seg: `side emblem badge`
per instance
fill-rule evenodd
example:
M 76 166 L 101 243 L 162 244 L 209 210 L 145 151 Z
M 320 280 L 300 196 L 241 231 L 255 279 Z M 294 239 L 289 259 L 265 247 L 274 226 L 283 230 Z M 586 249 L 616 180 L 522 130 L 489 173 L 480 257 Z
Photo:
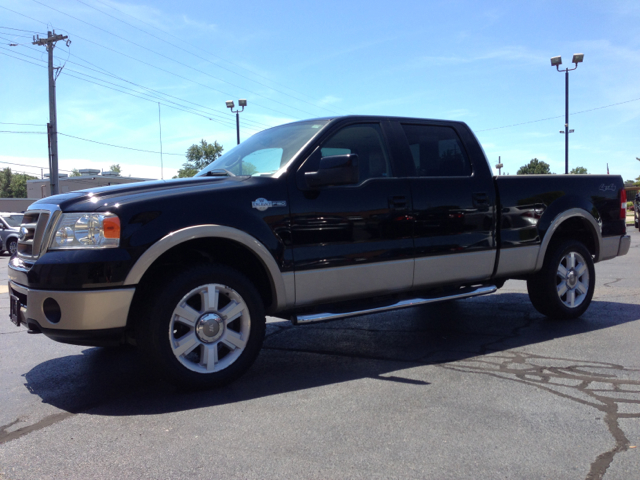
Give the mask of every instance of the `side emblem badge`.
M 286 207 L 286 201 L 269 201 L 264 198 L 259 198 L 252 202 L 252 207 L 260 211 L 265 211 L 271 207 Z

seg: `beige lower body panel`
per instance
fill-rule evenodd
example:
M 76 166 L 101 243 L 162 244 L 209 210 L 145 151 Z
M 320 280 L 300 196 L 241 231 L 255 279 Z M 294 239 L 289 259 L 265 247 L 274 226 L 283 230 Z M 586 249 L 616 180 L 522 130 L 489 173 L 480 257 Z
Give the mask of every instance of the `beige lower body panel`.
M 412 285 L 413 269 L 414 263 L 413 259 L 403 260 L 369 264 L 302 271 L 295 273 L 296 306 L 300 306 L 323 302 L 344 300 L 364 295 L 380 295 L 410 289 Z
M 540 250 L 540 245 L 523 246 L 501 249 L 499 258 L 498 267 L 496 274 L 496 278 L 502 278 L 532 273 L 535 271 L 538 257 Z
M 27 305 L 21 309 L 25 319 L 32 319 L 37 321 L 41 327 L 54 330 L 96 330 L 118 328 L 126 326 L 130 306 L 135 292 L 135 288 L 104 290 L 78 291 L 54 291 L 30 289 L 9 281 L 9 291 L 13 290 L 27 297 Z M 60 305 L 61 316 L 57 324 L 48 320 L 43 309 L 43 302 L 50 297 Z
M 415 262 L 414 287 L 418 288 L 438 286 L 458 282 L 470 283 L 485 280 L 491 277 L 495 263 L 496 250 L 483 251 L 417 258 Z

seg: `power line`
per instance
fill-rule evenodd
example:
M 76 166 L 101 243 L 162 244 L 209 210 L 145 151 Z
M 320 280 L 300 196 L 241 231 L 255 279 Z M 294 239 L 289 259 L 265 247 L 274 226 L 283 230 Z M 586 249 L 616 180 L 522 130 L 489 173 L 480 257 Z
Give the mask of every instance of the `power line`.
M 45 134 L 48 132 L 43 132 L 25 131 L 0 131 L 0 133 L 15 134 Z
M 82 73 L 68 68 L 64 75 L 70 77 L 89 83 L 96 85 L 144 100 L 155 103 L 157 98 L 153 100 L 139 95 L 149 95 L 142 92 L 137 92 L 134 90 L 137 94 L 125 91 L 112 87 L 70 74 L 69 71 L 94 79 L 100 82 L 104 82 L 122 88 L 128 88 Z M 203 114 L 192 108 L 193 107 L 183 106 L 169 100 L 163 99 L 163 105 L 178 110 L 210 120 L 225 126 L 229 126 L 229 123 L 222 123 L 227 119 L 220 120 L 216 118 L 211 118 L 212 114 Z M 44 66 L 10 55 L 0 52 L 0 54 L 3 54 L 21 61 L 45 68 Z M 46 63 L 44 60 L 34 58 L 19 52 L 12 52 L 13 53 L 23 56 L 29 59 L 39 62 Z M 255 132 L 260 130 L 253 128 L 253 130 L 249 124 L 249 130 Z M 164 102 L 170 102 L 175 104 L 173 105 L 169 104 Z M 253 121 L 249 120 L 250 123 L 258 123 Z M 2 47 L 0 49 L 9 50 Z
M 65 134 L 59 131 L 58 134 L 67 137 L 88 142 L 118 148 L 136 151 L 140 152 L 149 153 L 159 154 L 161 152 L 148 150 L 140 149 L 118 145 L 111 144 L 88 139 L 71 135 Z M 186 154 L 170 153 L 163 152 L 163 155 L 183 156 Z
M 22 59 L 18 57 L 13 56 L 6 53 L 0 52 L 0 54 L 5 55 L 12 58 L 40 67 L 44 68 L 48 68 L 46 66 L 42 65 Z M 27 58 L 31 58 L 33 57 L 29 57 Z M 37 61 L 41 61 L 41 62 L 43 61 L 39 60 Z M 19 52 L 15 52 L 18 53 L 19 55 Z
M 105 69 L 75 55 L 74 57 L 95 67 L 94 69 L 70 60 L 65 60 L 65 63 L 76 65 L 82 68 L 102 74 L 146 90 L 153 92 L 158 95 L 174 98 L 185 103 L 189 103 L 211 111 L 214 113 L 202 112 L 206 114 L 208 119 L 214 121 L 210 116 L 216 116 L 221 120 L 225 122 L 229 121 L 229 117 L 219 113 L 209 107 L 202 105 L 147 87 L 125 79 L 112 73 Z M 129 89 L 126 87 L 115 84 L 72 69 L 66 70 L 103 82 L 122 88 Z M 261 126 L 270 129 L 270 125 L 263 124 L 247 118 L 244 122 L 257 126 Z M 11 51 L 14 53 L 24 56 L 33 60 L 44 62 L 43 60 L 34 58 L 19 52 Z M 40 51 L 25 45 L 24 48 L 38 52 Z M 179 105 L 176 103 L 157 96 L 153 98 L 158 98 Z M 181 105 L 182 107 L 196 111 L 191 107 Z M 131 90 L 137 93 L 148 95 L 145 93 Z M 222 125 L 228 126 L 229 122 Z M 69 75 L 74 78 L 78 78 L 72 75 Z M 4 50 L 10 51 L 5 48 Z
M 549 120 L 554 119 L 563 118 L 564 114 L 559 116 L 549 117 L 541 119 L 524 122 L 497 127 L 486 129 L 480 130 L 476 130 L 477 133 L 482 132 L 506 128 L 528 124 L 540 122 Z M 628 100 L 607 105 L 580 111 L 570 113 L 569 115 L 575 115 L 616 106 L 637 101 L 640 101 L 640 98 L 637 98 Z
M 0 161 L 0 163 L 5 164 L 20 166 L 25 167 L 35 168 L 48 170 L 49 168 L 48 166 L 44 167 L 43 167 L 32 165 L 21 164 L 3 161 Z M 62 171 L 72 172 L 73 171 L 69 170 L 59 169 Z
M 108 50 L 143 64 L 164 72 L 203 87 L 210 89 L 219 93 L 224 93 L 214 88 L 178 74 L 146 62 L 121 52 L 88 39 L 79 35 L 74 34 L 74 36 L 87 42 Z M 47 23 L 11 9 L 0 4 L 0 8 L 4 9 L 39 23 L 47 25 Z M 47 67 L 23 60 L 29 63 L 45 68 Z M 282 112 L 276 112 L 286 115 L 288 115 Z M 176 108 L 169 105 L 167 106 L 171 108 Z M 5 54 L 6 55 L 11 57 L 11 55 Z M 20 58 L 12 57 L 21 60 Z M 26 56 L 28 58 L 34 58 Z M 109 86 L 104 88 L 110 88 Z M 262 107 L 268 109 L 268 107 Z M 24 54 L 20 54 L 25 56 Z
M 39 124 L 21 123 L 4 122 L 0 122 L 0 124 L 10 125 L 29 126 L 39 126 L 46 127 L 46 124 Z
M 276 92 L 291 98 L 295 100 L 300 101 L 314 107 L 333 113 L 334 111 L 315 104 L 282 91 L 247 76 L 241 74 L 203 57 L 198 55 L 163 38 L 153 34 L 119 18 L 105 12 L 81 0 L 76 0 L 78 2 L 127 25 L 156 39 L 168 44 L 197 58 L 236 75 L 270 89 Z M 121 11 L 114 7 L 109 7 L 123 14 L 135 18 L 136 18 Z M 162 30 L 158 29 L 164 33 L 173 36 L 169 33 Z M 139 19 L 135 19 L 141 22 L 147 24 Z M 183 42 L 188 44 L 188 42 Z
M 32 0 L 32 1 L 83 23 L 138 47 L 185 67 L 212 78 L 248 92 L 271 101 L 270 99 L 258 93 L 239 86 L 227 81 L 212 75 L 205 71 L 199 69 L 156 51 L 152 49 L 139 44 L 119 35 L 113 33 L 103 28 L 99 27 L 79 18 L 37 0 Z M 289 115 L 287 113 L 253 102 L 257 106 L 285 115 Z M 314 116 L 315 115 L 293 106 L 287 105 L 290 108 L 306 114 Z M 228 96 L 235 96 L 217 89 L 213 89 Z M 75 37 L 81 38 L 83 37 L 74 34 Z
M 178 105 L 179 104 L 163 98 L 159 96 L 173 98 L 182 102 L 191 104 L 212 112 L 201 112 L 207 115 L 215 116 L 219 118 L 223 121 L 229 120 L 229 116 L 225 116 L 206 106 L 150 88 L 125 79 L 107 71 L 102 72 L 98 70 L 90 68 L 75 62 L 69 60 L 68 63 L 99 73 L 106 75 L 124 82 L 154 93 L 156 97 L 161 99 Z M 68 69 L 66 70 L 113 85 L 123 88 L 128 88 L 123 86 L 112 83 L 105 80 L 94 77 L 76 70 Z M 253 120 L 245 120 L 248 122 L 255 125 L 270 128 L 270 126 Z M 135 92 L 145 95 L 149 95 L 149 94 L 142 92 Z M 185 106 L 183 107 L 199 111 L 191 107 Z M 91 63 L 83 59 L 80 59 L 90 64 Z M 80 58 L 74 55 L 75 58 Z
M 5 29 L 17 31 L 26 32 L 34 34 L 43 34 L 45 33 L 31 30 L 17 29 L 16 28 L 0 26 L 0 29 Z M 13 12 L 16 13 L 18 12 Z
M 299 92 L 285 85 L 249 69 L 201 48 L 198 46 L 190 43 L 177 36 L 170 33 L 141 19 L 120 10 L 99 0 L 93 0 L 102 5 L 117 11 L 126 16 L 134 19 L 164 34 L 174 38 L 200 51 L 248 72 L 257 77 L 262 78 L 276 85 L 278 85 L 291 91 L 299 95 L 305 96 L 310 99 L 313 99 L 309 95 Z M 250 80 L 255 81 L 222 65 L 215 63 L 213 64 L 234 74 Z M 279 91 L 270 86 L 264 85 L 276 91 Z M 152 35 L 141 29 L 138 29 L 150 35 Z M 313 104 L 311 104 L 317 107 L 327 109 Z M 132 26 L 134 29 L 139 27 Z M 303 99 L 299 99 L 297 100 L 304 101 Z

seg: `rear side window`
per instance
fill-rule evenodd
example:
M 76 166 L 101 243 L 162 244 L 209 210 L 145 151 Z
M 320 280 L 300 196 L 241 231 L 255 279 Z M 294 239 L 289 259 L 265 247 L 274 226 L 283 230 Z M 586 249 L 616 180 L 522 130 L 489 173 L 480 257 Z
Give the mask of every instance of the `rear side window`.
M 437 177 L 448 176 L 470 176 L 472 172 L 471 165 L 458 136 L 453 128 L 448 127 L 421 125 L 411 125 L 403 124 L 402 126 L 409 144 L 417 174 L 421 176 Z

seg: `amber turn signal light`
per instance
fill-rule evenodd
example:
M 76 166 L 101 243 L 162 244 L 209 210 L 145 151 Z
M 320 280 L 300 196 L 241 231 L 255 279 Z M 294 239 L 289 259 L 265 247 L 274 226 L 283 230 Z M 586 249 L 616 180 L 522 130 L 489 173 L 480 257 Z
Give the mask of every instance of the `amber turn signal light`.
M 116 216 L 110 216 L 104 218 L 103 223 L 104 237 L 110 239 L 120 239 L 120 219 Z

